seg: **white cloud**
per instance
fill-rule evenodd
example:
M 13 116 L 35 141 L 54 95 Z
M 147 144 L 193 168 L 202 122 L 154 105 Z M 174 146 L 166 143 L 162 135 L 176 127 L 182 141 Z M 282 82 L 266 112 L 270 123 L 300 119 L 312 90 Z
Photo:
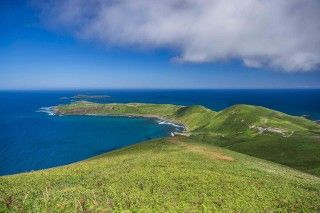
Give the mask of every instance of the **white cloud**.
M 176 50 L 178 61 L 201 63 L 232 59 L 241 59 L 246 66 L 253 67 L 269 67 L 286 71 L 311 71 L 319 68 L 320 60 L 320 0 L 314 0 L 188 0 L 51 0 L 36 3 L 47 23 L 55 27 L 67 29 L 79 38 L 96 40 L 109 46 L 155 48 L 168 48 Z

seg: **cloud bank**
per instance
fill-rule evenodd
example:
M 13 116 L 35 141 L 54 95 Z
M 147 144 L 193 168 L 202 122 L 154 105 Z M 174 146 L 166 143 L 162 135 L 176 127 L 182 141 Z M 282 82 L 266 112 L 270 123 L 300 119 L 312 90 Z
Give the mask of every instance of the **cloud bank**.
M 47 24 L 54 27 L 66 29 L 78 37 L 98 41 L 109 46 L 145 48 L 167 48 L 175 50 L 177 54 L 175 60 L 196 63 L 223 61 L 233 59 L 241 59 L 246 66 L 259 68 L 266 67 L 290 72 L 295 71 L 307 71 L 318 70 L 320 63 L 320 0 L 314 0 L 209 0 L 48 0 L 35 2 Z

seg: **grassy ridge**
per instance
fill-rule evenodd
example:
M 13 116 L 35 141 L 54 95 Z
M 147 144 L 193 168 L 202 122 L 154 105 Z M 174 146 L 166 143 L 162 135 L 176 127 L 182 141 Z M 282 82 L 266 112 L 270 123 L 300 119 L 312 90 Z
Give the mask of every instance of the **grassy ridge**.
M 192 134 L 192 138 L 240 152 L 279 163 L 320 176 L 320 126 L 313 122 L 302 117 L 292 116 L 276 111 L 261 107 L 246 105 L 236 105 L 219 112 L 215 112 L 202 106 L 193 106 L 187 107 L 168 104 L 98 104 L 87 102 L 79 102 L 74 104 L 62 105 L 55 108 L 57 114 L 74 114 L 123 115 L 133 115 L 156 116 L 184 124 Z
M 268 109 L 263 107 L 247 105 L 236 105 L 219 112 L 215 117 L 213 121 L 205 128 L 208 130 L 215 130 L 220 132 L 224 132 L 230 134 L 241 134 L 245 133 L 250 135 L 256 133 L 257 127 L 263 127 L 276 128 L 284 130 L 283 135 L 290 135 L 292 131 L 295 132 L 303 131 L 305 133 L 320 133 L 320 126 L 313 122 L 304 118 L 295 116 L 291 116 L 280 112 Z
M 286 211 L 295 212 L 299 211 L 314 212 L 320 210 L 320 178 L 300 172 L 286 167 L 221 148 L 185 137 L 172 137 L 139 144 L 109 153 L 84 161 L 62 167 L 29 173 L 4 177 L 0 177 L 0 212 L 14 211 L 39 212 L 47 211 L 52 212 L 99 212 L 122 211 L 126 210 L 148 212 L 178 212 L 213 211 L 229 212 Z
M 184 124 L 188 129 L 189 131 L 193 131 L 198 128 L 207 124 L 216 113 L 206 108 L 201 106 L 194 106 L 188 107 L 180 106 L 169 104 L 145 104 L 141 103 L 119 104 L 99 104 L 88 102 L 77 102 L 73 104 L 55 106 L 55 111 L 57 114 L 74 115 L 85 115 L 89 114 L 102 115 L 125 115 L 140 116 L 157 117 L 165 119 Z

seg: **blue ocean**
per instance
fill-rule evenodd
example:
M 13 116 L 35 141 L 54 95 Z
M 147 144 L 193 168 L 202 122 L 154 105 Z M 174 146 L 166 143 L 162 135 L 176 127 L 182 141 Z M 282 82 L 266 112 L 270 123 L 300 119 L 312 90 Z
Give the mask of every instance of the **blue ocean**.
M 12 174 L 47 168 L 63 165 L 89 158 L 106 152 L 140 142 L 149 139 L 167 136 L 173 131 L 179 131 L 178 127 L 168 124 L 164 124 L 154 119 L 104 116 L 54 116 L 44 112 L 43 107 L 48 107 L 60 104 L 70 103 L 70 97 L 78 94 L 95 95 L 107 95 L 112 97 L 90 100 L 94 102 L 111 103 L 143 102 L 148 103 L 169 103 L 183 105 L 201 104 L 216 111 L 221 110 L 235 104 L 250 104 L 263 106 L 297 116 L 305 115 L 314 120 L 320 120 L 320 89 L 309 89 L 285 90 L 280 90 L 105 90 L 41 91 L 0 91 L 0 175 Z

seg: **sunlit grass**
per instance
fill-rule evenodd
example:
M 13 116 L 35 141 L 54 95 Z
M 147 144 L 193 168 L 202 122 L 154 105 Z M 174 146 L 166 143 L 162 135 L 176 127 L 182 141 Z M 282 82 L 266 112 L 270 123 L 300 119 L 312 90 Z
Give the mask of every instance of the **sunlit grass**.
M 181 137 L 170 138 L 157 140 L 132 146 L 68 166 L 25 174 L 2 177 L 0 181 L 0 190 L 1 194 L 0 205 L 0 211 L 94 211 L 117 211 L 128 210 L 135 211 L 142 210 L 146 212 L 155 211 L 182 211 L 186 212 L 195 211 L 274 211 L 278 210 L 297 211 L 301 210 L 310 211 L 320 210 L 320 179 L 316 177 L 275 164 L 230 151 L 207 144 Z

